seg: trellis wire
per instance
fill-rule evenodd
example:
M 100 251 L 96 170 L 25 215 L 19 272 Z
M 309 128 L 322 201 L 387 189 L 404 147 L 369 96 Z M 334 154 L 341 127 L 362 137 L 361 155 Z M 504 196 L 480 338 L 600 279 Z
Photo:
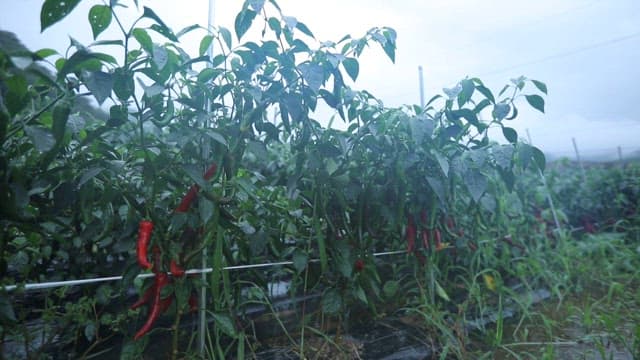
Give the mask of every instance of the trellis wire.
M 111 276 L 109 277 L 105 277 L 85 279 L 36 283 L 25 284 L 23 287 L 18 285 L 7 285 L 3 287 L 4 291 L 13 291 L 20 287 L 25 291 L 43 290 L 44 289 L 68 286 L 76 286 L 104 282 L 108 282 L 122 280 L 123 276 Z M 223 270 L 228 271 L 252 269 L 279 266 L 293 265 L 293 261 L 283 261 L 281 262 L 275 262 L 255 264 L 238 265 L 223 267 Z M 213 268 L 203 268 L 201 269 L 191 269 L 186 271 L 186 274 L 204 274 L 212 272 Z M 375 257 L 401 254 L 406 253 L 405 249 L 401 251 L 395 251 L 375 253 L 372 255 Z M 137 278 L 148 278 L 156 275 L 152 273 L 137 274 Z M 319 259 L 312 259 L 308 262 L 314 263 L 319 262 Z
M 123 276 L 112 276 L 106 277 L 85 279 L 47 282 L 43 283 L 34 283 L 26 284 L 21 288 L 25 291 L 41 290 L 51 288 L 67 286 L 76 286 L 96 283 L 122 280 Z M 282 261 L 280 262 L 274 262 L 255 264 L 238 265 L 223 267 L 222 270 L 227 271 L 242 270 L 280 266 L 293 265 L 293 261 Z M 188 269 L 185 273 L 189 275 L 198 274 L 204 274 L 212 272 L 213 268 L 205 268 L 201 269 Z M 377 257 L 402 254 L 408 252 L 405 250 L 393 251 L 374 253 L 372 257 Z M 2 289 L 9 292 L 17 289 L 20 285 L 5 285 Z M 148 278 L 156 276 L 152 273 L 137 274 L 137 278 Z M 584 229 L 584 227 L 576 227 L 569 229 L 570 233 Z M 313 263 L 320 262 L 320 259 L 312 259 L 308 262 Z M 552 232 L 558 232 L 562 229 L 553 229 Z M 496 238 L 493 240 L 499 240 Z

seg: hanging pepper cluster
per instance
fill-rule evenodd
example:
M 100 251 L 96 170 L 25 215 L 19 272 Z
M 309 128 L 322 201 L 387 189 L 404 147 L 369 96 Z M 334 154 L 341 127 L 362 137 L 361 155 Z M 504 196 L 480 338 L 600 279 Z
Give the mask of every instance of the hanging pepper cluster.
M 146 305 L 150 306 L 147 320 L 134 336 L 134 340 L 138 340 L 150 332 L 158 318 L 170 307 L 173 301 L 174 293 L 162 298 L 162 293 L 164 288 L 171 283 L 173 278 L 178 278 L 184 276 L 186 272 L 176 259 L 171 259 L 169 267 L 170 272 L 162 271 L 162 256 L 160 247 L 157 245 L 152 246 L 153 259 L 153 263 L 149 262 L 148 251 L 154 226 L 152 221 L 146 220 L 142 220 L 139 224 L 138 236 L 136 246 L 136 253 L 137 261 L 140 267 L 145 270 L 152 269 L 154 276 L 153 284 L 149 287 L 135 303 L 131 305 L 130 309 L 134 310 Z M 187 212 L 196 198 L 200 188 L 197 184 L 193 184 L 189 189 L 174 212 Z M 214 163 L 204 174 L 204 179 L 209 181 L 215 174 L 218 166 Z M 188 302 L 190 310 L 194 312 L 197 308 L 197 298 L 193 293 Z

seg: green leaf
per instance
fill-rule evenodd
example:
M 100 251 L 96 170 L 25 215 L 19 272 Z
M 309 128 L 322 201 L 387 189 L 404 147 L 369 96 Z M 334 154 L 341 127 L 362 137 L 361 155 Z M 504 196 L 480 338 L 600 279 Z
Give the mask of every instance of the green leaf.
M 390 280 L 386 282 L 385 283 L 383 287 L 383 291 L 386 297 L 389 298 L 393 298 L 397 293 L 399 289 L 399 283 L 394 280 Z
M 40 59 L 44 59 L 50 56 L 58 54 L 58 53 L 56 50 L 48 48 L 44 48 L 35 52 L 35 55 Z
M 228 147 L 228 143 L 223 135 L 213 130 L 206 130 L 205 133 L 208 137 L 222 145 L 226 148 Z
M 213 40 L 213 36 L 211 35 L 205 35 L 201 40 L 199 46 L 199 56 L 202 56 L 206 54 L 211 45 Z
M 505 103 L 499 103 L 494 105 L 494 108 L 492 112 L 492 116 L 497 120 L 500 121 L 506 118 L 508 115 L 511 109 L 509 104 Z
M 268 20 L 269 28 L 275 32 L 277 37 L 280 37 L 281 31 L 282 33 L 281 23 L 278 19 L 274 17 L 270 17 Z
M 324 71 L 322 66 L 318 64 L 314 63 L 303 63 L 298 66 L 302 74 L 303 78 L 310 88 L 316 93 L 317 93 L 321 86 L 324 80 Z
M 169 53 L 165 47 L 154 44 L 153 45 L 152 55 L 153 61 L 159 69 L 162 69 L 167 65 L 169 57 Z
M 386 54 L 393 63 L 395 63 L 395 52 L 396 48 L 395 43 L 392 43 L 388 42 L 384 45 L 383 46 L 383 50 L 384 50 Z
M 419 145 L 423 142 L 425 138 L 430 139 L 433 133 L 434 128 L 434 124 L 432 120 L 422 116 L 418 116 L 409 118 L 409 124 L 411 132 L 412 137 L 415 143 Z
M 304 23 L 298 21 L 295 27 L 308 36 L 315 39 L 314 35 Z
M 364 304 L 368 304 L 368 300 L 365 293 L 363 288 L 360 286 L 356 286 L 353 292 L 356 298 L 363 302 Z
M 114 71 L 113 77 L 114 79 L 113 90 L 115 94 L 121 101 L 125 102 L 132 96 L 135 89 L 135 83 L 134 85 L 133 75 L 129 72 L 121 68 L 119 68 Z
M 357 78 L 359 73 L 359 65 L 358 61 L 354 58 L 347 58 L 343 60 L 342 64 L 344 67 L 347 73 L 354 82 Z
M 451 301 L 447 293 L 446 292 L 436 280 L 435 282 L 436 288 L 436 292 L 438 296 L 439 296 L 446 301 Z
M 177 34 L 176 32 L 176 37 L 179 38 L 182 36 L 183 36 L 192 31 L 200 28 L 200 25 L 196 24 L 194 24 L 181 29 Z
M 84 73 L 84 83 L 91 92 L 95 98 L 99 105 L 100 105 L 110 96 L 113 89 L 114 83 L 114 79 L 112 74 L 100 71 L 93 71 Z
M 215 207 L 216 205 L 210 200 L 206 198 L 203 198 L 198 201 L 198 210 L 201 221 L 205 222 L 205 223 L 209 221 L 213 216 L 215 211 Z M 253 232 L 255 232 L 255 228 L 253 228 Z
M 80 0 L 45 0 L 43 5 L 42 5 L 40 14 L 41 32 L 42 32 L 47 28 L 61 20 L 65 17 L 76 7 Z
M 335 289 L 329 289 L 323 294 L 322 301 L 322 309 L 324 313 L 331 314 L 336 314 L 341 310 L 342 306 L 342 298 L 339 292 Z
M 222 73 L 223 70 L 215 68 L 205 68 L 198 74 L 197 79 L 199 83 L 206 83 L 210 81 L 215 78 Z
M 51 132 L 44 128 L 35 126 L 25 126 L 24 128 L 25 132 L 35 146 L 36 150 L 42 153 L 47 152 L 53 148 L 56 142 L 54 137 Z
M 544 171 L 546 167 L 546 158 L 544 154 L 541 150 L 534 146 L 532 146 L 532 155 L 534 160 L 539 170 Z
M 139 28 L 135 28 L 132 32 L 132 34 L 144 50 L 150 53 L 153 51 L 153 44 L 152 40 L 150 36 L 147 32 L 146 30 Z
M 153 10 L 145 6 L 144 9 L 142 17 L 145 18 L 149 18 L 153 20 L 157 23 L 157 26 L 152 25 L 150 28 L 155 31 L 166 37 L 172 41 L 178 42 L 177 37 L 173 33 L 166 25 L 157 15 Z
M 429 186 L 437 196 L 441 203 L 446 203 L 446 188 L 444 182 L 438 177 L 431 176 L 427 176 L 426 179 Z
M 92 322 L 91 322 L 86 325 L 84 330 L 84 334 L 87 340 L 91 342 L 94 338 L 96 329 L 95 328 L 95 324 Z
M 229 315 L 227 314 L 216 313 L 210 312 L 211 316 L 212 316 L 217 327 L 224 333 L 232 338 L 236 338 L 238 335 L 233 321 Z
M 256 13 L 261 12 L 264 6 L 265 0 L 248 0 L 248 6 L 252 8 L 252 10 L 256 12 Z
M 231 33 L 227 28 L 221 27 L 220 26 L 219 31 L 220 35 L 228 48 L 231 49 L 232 45 L 232 37 Z
M 89 12 L 89 22 L 91 26 L 94 40 L 98 37 L 98 35 L 104 31 L 110 24 L 112 19 L 112 15 L 111 8 L 105 5 L 94 5 Z
M 149 28 L 154 31 L 162 35 L 168 39 L 174 42 L 178 42 L 179 41 L 175 34 L 169 29 L 160 25 L 156 24 L 152 24 Z
M 27 104 L 28 98 L 28 88 L 29 84 L 23 75 L 16 75 L 4 79 L 4 84 L 7 88 L 6 97 L 4 101 L 5 105 L 9 111 L 10 115 L 14 115 L 23 110 Z
M 68 74 L 80 70 L 91 70 L 91 65 L 90 61 L 96 59 L 96 56 L 85 49 L 80 49 L 65 61 L 57 76 L 59 80 L 63 78 Z
M 471 99 L 475 90 L 475 85 L 472 80 L 466 79 L 460 82 L 462 90 L 458 95 L 458 106 L 461 107 Z
M 249 9 L 245 9 L 238 13 L 235 19 L 234 26 L 236 35 L 239 41 L 246 33 L 251 26 L 252 23 L 257 13 Z
M 295 17 L 289 16 L 283 16 L 282 18 L 285 23 L 285 26 L 291 31 L 292 31 L 296 28 L 298 21 Z
M 518 136 L 517 132 L 513 128 L 507 127 L 502 127 L 502 131 L 504 136 L 507 140 L 508 141 L 515 144 L 516 142 L 517 144 Z
M 476 203 L 477 203 L 487 189 L 487 180 L 485 176 L 477 169 L 469 169 L 463 176 L 464 182 L 470 194 Z
M 86 183 L 90 180 L 94 178 L 98 175 L 103 171 L 106 169 L 102 167 L 92 167 L 84 172 L 82 176 L 79 180 L 77 186 L 78 190 L 79 189 Z
M 547 94 L 547 87 L 545 83 L 535 80 L 531 80 L 534 85 L 542 92 L 545 94 Z
M 293 266 L 297 273 L 301 273 L 306 267 L 308 262 L 308 255 L 303 252 L 299 250 L 296 250 L 293 255 Z
M 541 96 L 537 95 L 525 95 L 525 97 L 528 103 L 533 107 L 543 113 L 544 113 L 544 108 L 545 104 L 544 100 Z
M 491 89 L 489 89 L 482 85 L 478 85 L 476 86 L 476 90 L 477 90 L 485 96 L 490 102 L 495 104 L 495 100 L 494 96 L 490 90 Z

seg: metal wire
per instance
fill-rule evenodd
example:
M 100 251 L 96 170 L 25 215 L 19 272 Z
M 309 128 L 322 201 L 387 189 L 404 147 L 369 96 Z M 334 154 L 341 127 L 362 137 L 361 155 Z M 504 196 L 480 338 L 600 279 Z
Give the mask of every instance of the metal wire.
M 60 281 L 37 283 L 32 283 L 23 285 L 7 285 L 3 287 L 5 291 L 9 292 L 18 289 L 19 287 L 25 291 L 43 290 L 44 289 L 68 286 L 76 286 L 104 282 L 117 281 L 122 280 L 123 276 L 112 276 L 108 277 L 103 277 L 87 279 Z M 223 270 L 228 271 L 252 269 L 278 266 L 293 265 L 293 261 L 284 261 L 278 262 L 229 266 L 223 268 Z M 186 271 L 186 274 L 204 274 L 212 272 L 213 268 L 204 268 L 202 269 L 191 269 Z M 406 251 L 393 251 L 389 252 L 374 253 L 373 257 L 396 255 L 406 253 Z M 145 273 L 137 275 L 137 278 L 148 278 L 156 275 L 152 273 Z M 321 261 L 318 259 L 311 259 L 309 262 L 313 263 Z

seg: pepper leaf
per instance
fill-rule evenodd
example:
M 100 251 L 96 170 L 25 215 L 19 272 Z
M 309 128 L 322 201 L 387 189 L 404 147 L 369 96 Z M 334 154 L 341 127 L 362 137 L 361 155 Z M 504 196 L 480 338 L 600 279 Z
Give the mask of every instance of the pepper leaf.
M 80 0 L 68 0 L 64 1 L 58 0 L 46 0 L 42 6 L 40 15 L 41 31 L 42 32 L 47 28 L 61 20 L 65 17 L 76 7 Z

